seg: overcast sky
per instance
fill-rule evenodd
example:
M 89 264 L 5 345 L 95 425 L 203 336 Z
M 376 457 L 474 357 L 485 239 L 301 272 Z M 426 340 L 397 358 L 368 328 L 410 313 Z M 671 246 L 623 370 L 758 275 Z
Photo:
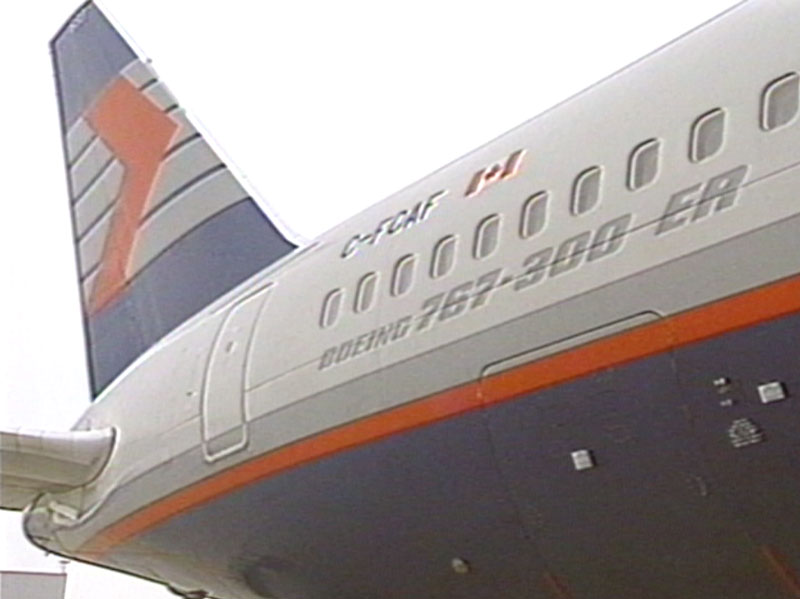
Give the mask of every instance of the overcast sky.
M 659 2 L 617 0 L 543 1 L 406 0 L 402 2 L 231 0 L 107 0 L 100 4 L 146 54 L 179 101 L 223 149 L 228 162 L 244 173 L 256 198 L 266 201 L 291 230 L 308 239 L 553 105 L 735 4 L 733 0 L 703 0 Z M 0 28 L 0 63 L 3 75 L 2 114 L 3 215 L 0 242 L 3 279 L 0 315 L 3 334 L 0 409 L 0 426 L 67 429 L 89 403 L 75 270 L 48 41 L 79 3 L 74 0 L 36 0 L 7 7 Z M 163 588 L 90 567 L 71 564 L 67 599 L 85 599 L 103 596 L 144 599 L 170 597 Z M 19 533 L 19 515 L 2 513 L 0 517 L 0 569 L 58 569 L 58 561 L 30 548 Z

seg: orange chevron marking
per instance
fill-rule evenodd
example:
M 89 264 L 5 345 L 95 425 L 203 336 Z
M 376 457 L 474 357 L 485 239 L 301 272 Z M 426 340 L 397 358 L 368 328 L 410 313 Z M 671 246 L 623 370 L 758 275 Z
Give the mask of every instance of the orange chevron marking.
M 140 220 L 156 181 L 162 158 L 179 126 L 155 104 L 126 79 L 121 77 L 103 93 L 91 110 L 87 118 L 94 129 L 125 167 L 120 197 L 114 211 L 108 236 L 106 240 L 99 270 L 88 308 L 90 315 L 96 313 L 115 300 L 126 286 L 128 279 L 127 272 L 139 227 Z

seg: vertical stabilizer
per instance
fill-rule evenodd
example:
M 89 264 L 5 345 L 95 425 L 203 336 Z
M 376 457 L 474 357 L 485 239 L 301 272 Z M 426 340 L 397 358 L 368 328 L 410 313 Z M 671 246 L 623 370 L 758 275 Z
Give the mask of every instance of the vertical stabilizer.
M 92 389 L 95 397 L 138 356 L 171 330 L 224 293 L 295 248 L 259 208 L 190 121 L 153 70 L 133 50 L 95 4 L 87 3 L 75 13 L 51 43 L 59 100 Z

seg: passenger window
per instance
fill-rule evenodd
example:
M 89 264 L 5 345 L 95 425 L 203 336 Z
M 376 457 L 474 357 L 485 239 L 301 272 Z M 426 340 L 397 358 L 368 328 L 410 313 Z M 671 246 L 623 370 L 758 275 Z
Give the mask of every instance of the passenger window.
M 343 292 L 342 289 L 336 289 L 328 293 L 323 302 L 323 305 L 320 317 L 320 326 L 323 328 L 327 328 L 333 325 L 338 318 L 339 313 L 343 296 Z
M 495 214 L 486 218 L 480 222 L 476 230 L 473 250 L 473 254 L 476 259 L 482 259 L 487 257 L 497 249 L 499 241 L 500 223 L 501 220 L 499 215 Z
M 414 271 L 416 263 L 416 257 L 413 255 L 406 255 L 397 261 L 394 268 L 391 290 L 392 296 L 399 296 L 405 294 L 411 287 L 413 280 Z
M 439 278 L 449 273 L 453 266 L 455 261 L 455 254 L 456 240 L 455 236 L 450 235 L 441 239 L 434 248 L 431 265 L 431 276 L 434 278 Z
M 600 190 L 602 175 L 602 171 L 600 167 L 595 166 L 584 171 L 577 176 L 573 185 L 571 210 L 573 215 L 580 215 L 586 213 L 596 206 L 600 198 Z
M 700 162 L 709 158 L 718 153 L 721 149 L 723 144 L 725 131 L 725 112 L 718 108 L 707 113 L 699 117 L 692 126 L 691 132 L 690 151 L 690 158 L 692 162 Z
M 650 184 L 655 180 L 659 170 L 660 144 L 659 140 L 655 139 L 651 139 L 640 144 L 633 150 L 630 156 L 628 168 L 628 188 L 633 191 L 638 190 Z
M 761 124 L 763 129 L 769 131 L 785 125 L 794 119 L 798 112 L 800 97 L 800 76 L 796 73 L 789 73 L 769 84 L 762 95 Z
M 539 192 L 529 197 L 523 205 L 521 214 L 520 227 L 520 236 L 524 239 L 532 237 L 542 231 L 546 223 L 548 196 L 547 192 Z
M 359 282 L 354 305 L 354 310 L 358 313 L 364 312 L 372 307 L 374 300 L 378 277 L 377 273 L 372 272 L 363 276 Z

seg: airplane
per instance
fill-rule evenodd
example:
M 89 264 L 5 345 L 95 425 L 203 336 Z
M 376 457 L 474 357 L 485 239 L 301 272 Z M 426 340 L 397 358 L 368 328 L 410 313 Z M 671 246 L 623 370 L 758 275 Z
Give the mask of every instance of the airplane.
M 768 0 L 743 4 L 300 247 L 255 204 L 155 74 L 92 2 L 82 5 L 52 41 L 82 300 L 93 402 L 70 432 L 0 431 L 2 508 L 23 510 L 27 537 L 46 550 L 154 580 L 187 598 L 470 597 L 598 598 L 639 597 L 800 597 L 799 372 L 796 342 L 800 325 L 800 209 L 792 195 L 799 162 L 800 62 L 791 50 L 800 18 L 792 3 Z

